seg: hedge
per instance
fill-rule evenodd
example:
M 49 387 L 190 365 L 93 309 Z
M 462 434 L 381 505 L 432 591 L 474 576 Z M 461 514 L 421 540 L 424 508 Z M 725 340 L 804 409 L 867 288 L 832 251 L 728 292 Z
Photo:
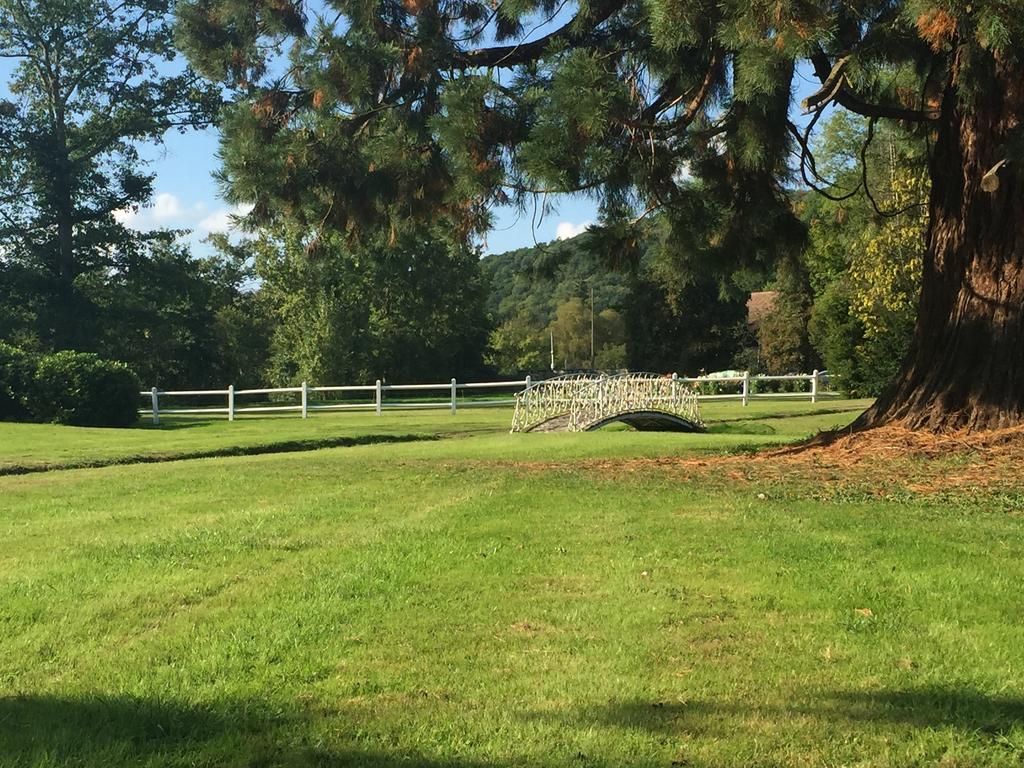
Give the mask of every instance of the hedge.
M 68 351 L 61 351 L 42 358 L 38 364 L 35 376 L 35 387 L 28 407 L 37 419 L 70 425 L 122 427 L 134 424 L 138 418 L 137 412 L 140 383 L 134 373 L 123 363 L 105 360 L 93 354 Z
M 138 420 L 137 408 L 140 385 L 134 373 L 123 363 L 102 359 L 91 353 L 63 351 L 37 358 L 15 347 L 0 342 L 0 420 L 33 420 L 81 426 L 122 427 L 134 424 Z
M 21 420 L 29 417 L 29 412 L 25 404 L 25 398 L 31 386 L 35 369 L 35 362 L 32 357 L 19 348 L 0 342 L 0 420 Z

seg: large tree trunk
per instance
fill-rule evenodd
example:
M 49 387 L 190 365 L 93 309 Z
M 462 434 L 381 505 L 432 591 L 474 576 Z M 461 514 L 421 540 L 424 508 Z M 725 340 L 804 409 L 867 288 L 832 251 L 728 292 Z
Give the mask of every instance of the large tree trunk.
M 54 276 L 54 299 L 57 305 L 50 310 L 53 321 L 53 336 L 50 342 L 55 349 L 81 349 L 86 318 L 81 315 L 82 304 L 81 297 L 75 285 L 76 271 L 74 247 L 74 231 L 72 203 L 68 198 L 56 213 L 57 233 L 53 270 Z
M 75 209 L 73 172 L 68 140 L 66 118 L 60 87 L 61 78 L 57 73 L 52 76 L 52 92 L 50 97 L 53 111 L 54 158 L 51 196 L 55 209 L 56 238 L 52 268 L 55 288 L 54 295 L 57 305 L 52 311 L 53 323 L 53 336 L 51 343 L 55 349 L 82 349 L 86 319 L 81 313 L 83 303 L 74 282 L 78 274 L 74 241 Z
M 894 423 L 921 430 L 985 430 L 1024 424 L 1024 169 L 1019 161 L 1009 161 L 997 171 L 998 187 L 990 192 L 983 188 L 982 178 L 1010 153 L 1007 143 L 1024 124 L 1024 67 L 1008 61 L 992 61 L 988 77 L 974 68 L 970 76 L 981 79 L 977 95 L 967 105 L 963 92 L 954 88 L 964 63 L 959 55 L 954 66 L 953 81 L 945 96 L 931 163 L 930 222 L 917 324 L 911 348 L 899 376 L 855 426 L 865 428 Z

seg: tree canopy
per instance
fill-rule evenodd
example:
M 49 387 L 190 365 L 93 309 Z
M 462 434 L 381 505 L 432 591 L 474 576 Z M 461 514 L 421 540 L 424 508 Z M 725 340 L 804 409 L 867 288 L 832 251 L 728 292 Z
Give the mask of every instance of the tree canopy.
M 860 155 L 867 154 L 879 120 L 896 120 L 930 142 L 932 193 L 918 327 L 907 361 L 892 389 L 861 422 L 867 426 L 892 420 L 927 428 L 1000 426 L 1024 420 L 1020 373 L 1007 385 L 1007 371 L 1024 371 L 1023 253 L 1024 186 L 1017 180 L 1022 151 L 1024 16 L 1004 0 L 758 0 L 738 2 L 699 0 L 578 0 L 574 5 L 546 0 L 487 2 L 480 0 L 330 0 L 307 16 L 303 3 L 286 0 L 183 0 L 179 7 L 179 40 L 195 67 L 236 94 L 224 122 L 224 179 L 233 198 L 254 203 L 254 223 L 288 222 L 304 231 L 312 248 L 327 229 L 356 239 L 377 228 L 395 232 L 413 221 L 445 222 L 456 237 L 487 229 L 487 207 L 550 192 L 582 192 L 599 198 L 605 232 L 619 255 L 636 256 L 638 241 L 630 224 L 662 211 L 678 255 L 691 263 L 765 263 L 798 252 L 806 238 L 785 191 L 796 178 L 832 197 L 862 192 L 875 199 L 867 162 L 853 190 L 839 189 L 816 164 L 809 135 L 830 104 L 869 119 Z M 795 78 L 806 73 L 821 85 L 801 106 L 813 117 L 803 127 L 791 119 Z
M 114 268 L 119 252 L 146 250 L 148 240 L 125 227 L 114 214 L 149 202 L 153 178 L 145 172 L 139 151 L 141 144 L 159 142 L 168 130 L 209 123 L 220 104 L 219 92 L 185 67 L 169 75 L 169 64 L 176 56 L 169 14 L 170 0 L 0 0 L 0 56 L 16 62 L 5 99 L 0 100 L 0 267 L 26 287 L 32 301 L 24 308 L 36 325 L 35 333 L 43 346 L 88 348 L 96 340 L 92 321 L 97 309 L 82 290 L 82 281 Z
M 958 77 L 957 94 L 968 99 L 996 57 L 1015 55 L 1022 23 L 1005 2 L 979 0 L 966 12 L 955 2 L 877 0 L 743 3 L 598 0 L 569 4 L 543 0 L 521 2 L 328 0 L 317 12 L 289 0 L 184 0 L 179 7 L 179 40 L 199 71 L 235 90 L 238 100 L 225 119 L 224 170 L 233 196 L 257 203 L 257 219 L 289 218 L 314 228 L 322 223 L 347 232 L 383 220 L 396 227 L 408 219 L 446 215 L 478 231 L 487 226 L 487 205 L 519 200 L 536 191 L 585 191 L 600 197 L 608 223 L 627 221 L 653 209 L 665 209 L 687 229 L 702 221 L 719 229 L 718 252 L 776 255 L 782 237 L 798 237 L 781 185 L 793 178 L 792 152 L 807 149 L 807 131 L 790 121 L 790 106 L 798 68 L 822 81 L 822 88 L 806 104 L 812 111 L 830 102 L 870 118 L 926 124 L 936 117 L 957 50 L 972 58 L 975 77 Z M 816 166 L 805 156 L 802 170 L 814 184 Z M 688 184 L 690 174 L 713 185 Z
M 744 292 L 724 297 L 720 281 L 704 274 L 683 275 L 665 262 L 657 219 L 644 228 L 639 261 L 627 269 L 612 269 L 602 252 L 600 236 L 586 233 L 570 239 L 484 257 L 482 267 L 489 286 L 488 310 L 497 328 L 491 335 L 490 361 L 502 372 L 542 372 L 550 367 L 550 341 L 554 334 L 555 369 L 630 369 L 697 374 L 702 368 L 711 371 L 730 367 L 745 345 L 746 313 Z M 590 348 L 590 291 L 593 287 L 595 323 L 594 360 Z
M 374 242 L 360 248 L 349 247 L 339 235 L 326 235 L 314 254 L 309 252 L 299 236 L 264 237 L 249 246 L 256 252 L 256 275 L 261 279 L 259 295 L 273 322 L 269 379 L 287 386 L 306 380 L 324 384 L 382 381 L 404 383 L 480 375 L 488 328 L 484 310 L 485 291 L 476 250 L 441 241 L 424 233 L 405 235 L 391 243 Z

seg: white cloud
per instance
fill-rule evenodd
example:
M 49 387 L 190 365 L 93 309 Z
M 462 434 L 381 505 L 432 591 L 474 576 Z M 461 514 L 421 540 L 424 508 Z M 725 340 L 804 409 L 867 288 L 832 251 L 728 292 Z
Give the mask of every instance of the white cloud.
M 566 240 L 580 235 L 590 227 L 592 222 L 586 221 L 579 224 L 574 224 L 570 222 L 560 222 L 557 226 L 555 236 L 557 240 Z
M 199 202 L 186 207 L 176 195 L 164 192 L 155 195 L 152 205 L 114 212 L 115 219 L 124 225 L 140 231 L 149 231 L 162 228 L 183 229 L 192 229 L 208 210 L 205 203 Z
M 252 205 L 239 205 L 211 210 L 211 206 L 204 202 L 185 204 L 174 194 L 162 192 L 155 195 L 151 205 L 138 208 L 115 211 L 114 216 L 117 221 L 131 228 L 144 232 L 163 228 L 192 230 L 193 239 L 198 240 L 213 232 L 231 232 L 235 229 L 233 217 L 243 217 L 252 210 Z
M 180 201 L 175 195 L 167 193 L 158 193 L 154 199 L 153 206 L 149 209 L 151 217 L 156 221 L 161 222 L 172 222 L 181 219 L 186 216 L 186 212 Z
M 253 205 L 237 205 L 230 208 L 222 208 L 200 220 L 196 228 L 203 233 L 227 232 L 235 230 L 233 218 L 245 216 L 252 210 Z
M 161 192 L 154 196 L 151 204 L 145 207 L 116 211 L 113 218 L 128 227 L 144 233 L 160 229 L 186 230 L 190 232 L 181 240 L 196 254 L 209 252 L 209 246 L 202 241 L 212 233 L 226 233 L 233 236 L 237 231 L 232 217 L 243 217 L 253 209 L 251 205 L 222 206 L 217 208 L 203 201 L 187 204 L 174 194 Z
M 120 209 L 113 212 L 113 216 L 116 221 L 128 227 L 133 227 L 138 214 L 137 210 Z

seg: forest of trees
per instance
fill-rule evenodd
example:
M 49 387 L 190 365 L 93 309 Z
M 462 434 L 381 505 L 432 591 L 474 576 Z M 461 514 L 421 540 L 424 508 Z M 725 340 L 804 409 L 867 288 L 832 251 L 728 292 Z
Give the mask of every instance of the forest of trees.
M 426 225 L 367 237 L 358 243 L 328 230 L 313 237 L 287 220 L 252 231 L 240 239 L 211 235 L 208 255 L 191 254 L 177 231 L 136 232 L 118 220 L 117 211 L 149 203 L 153 178 L 147 176 L 137 148 L 175 127 L 189 129 L 211 122 L 221 106 L 189 70 L 169 78 L 156 63 L 173 54 L 167 18 L 144 5 L 145 31 L 101 6 L 79 7 L 71 25 L 104 32 L 93 61 L 53 55 L 44 69 L 24 64 L 8 86 L 20 99 L 3 102 L 0 118 L 9 151 L 0 169 L 11 193 L 1 201 L 4 249 L 0 255 L 0 341 L 36 355 L 70 348 L 126 363 L 147 386 L 194 387 L 312 382 L 413 381 L 587 369 L 675 371 L 686 374 L 736 367 L 777 374 L 827 365 L 851 391 L 876 395 L 891 377 L 908 344 L 919 277 L 924 222 L 921 209 L 893 220 L 876 214 L 863 194 L 835 203 L 793 187 L 790 203 L 810 232 L 805 249 L 757 270 L 720 270 L 678 261 L 677 230 L 658 215 L 643 224 L 635 253 L 620 259 L 614 234 L 598 227 L 577 237 L 481 258 L 479 251 Z M 869 163 L 888 184 L 877 193 L 890 208 L 921 202 L 927 192 L 920 147 L 907 134 L 888 129 L 875 141 Z M 840 113 L 827 122 L 817 151 L 820 167 L 842 183 L 854 176 L 866 122 Z M 755 332 L 747 323 L 746 299 L 751 289 L 778 290 L 776 307 Z M 131 88 L 108 58 L 118 51 L 143 63 Z M 36 25 L 19 37 L 7 29 L 6 50 L 15 52 L 48 39 Z M 48 81 L 88 78 L 76 89 L 54 94 Z M 66 30 L 65 8 L 41 19 Z M 96 105 L 110 102 L 112 114 L 98 115 Z
M 847 391 L 876 396 L 899 378 L 874 420 L 924 396 L 905 390 L 908 375 L 942 388 L 923 368 L 925 356 L 942 354 L 920 330 L 918 300 L 935 263 L 936 134 L 921 129 L 941 103 L 969 91 L 875 60 L 871 71 L 918 84 L 933 106 L 873 105 L 853 94 L 858 85 L 880 102 L 904 97 L 864 70 L 849 69 L 823 26 L 808 60 L 824 87 L 804 105 L 814 115 L 806 128 L 789 121 L 793 62 L 808 52 L 782 35 L 771 52 L 748 36 L 746 12 L 718 9 L 714 28 L 692 19 L 692 34 L 715 43 L 707 48 L 669 34 L 663 17 L 643 17 L 630 60 L 615 43 L 631 26 L 625 6 L 580 7 L 572 24 L 529 44 L 465 50 L 448 37 L 469 16 L 422 28 L 418 10 L 395 9 L 395 20 L 420 46 L 406 51 L 371 19 L 340 3 L 351 25 L 341 29 L 287 1 L 244 3 L 225 0 L 85 2 L 0 0 L 0 55 L 11 64 L 0 111 L 0 341 L 34 356 L 75 349 L 126 363 L 147 386 L 417 380 L 537 372 L 555 369 L 639 369 L 688 373 L 734 367 L 774 373 L 827 367 Z M 228 203 L 248 205 L 241 238 L 213 237 L 203 255 L 190 253 L 180 232 L 135 232 L 119 214 L 151 203 L 154 180 L 142 157 L 168 133 L 216 125 L 221 133 L 221 186 Z M 577 191 L 600 199 L 601 224 L 577 238 L 482 258 L 476 245 L 495 204 L 527 206 L 532 195 Z M 981 41 L 972 77 L 1002 78 L 1005 45 Z M 856 10 L 831 10 L 845 21 L 845 49 L 856 50 L 877 20 Z M 754 329 L 747 323 L 746 300 L 753 289 L 778 292 L 772 311 Z M 498 38 L 517 38 L 527 6 L 498 13 Z M 960 77 L 939 41 L 932 52 L 898 49 Z M 991 402 L 971 394 L 972 423 L 987 423 Z M 969 417 L 920 408 L 914 424 Z M 520 79 L 497 88 L 486 66 L 515 71 Z M 799 10 L 788 9 L 770 34 L 798 25 Z M 922 305 L 941 315 L 938 294 L 933 287 Z M 990 172 L 985 189 L 1003 195 L 1007 189 Z M 895 16 L 885 23 L 914 32 Z M 730 41 L 715 37 L 736 25 Z
M 733 368 L 775 374 L 827 369 L 838 387 L 861 396 L 878 396 L 895 375 L 909 347 L 915 320 L 925 240 L 927 188 L 925 146 L 903 131 L 880 128 L 865 159 L 875 183 L 870 201 L 863 192 L 835 202 L 799 187 L 790 191 L 791 206 L 809 233 L 804 247 L 762 271 L 739 270 L 729 273 L 674 264 L 663 239 L 672 235 L 656 220 L 646 227 L 639 262 L 612 268 L 600 241 L 601 231 L 483 259 L 483 269 L 490 282 L 489 317 L 498 327 L 492 332 L 488 361 L 501 371 L 536 370 L 548 367 L 550 334 L 555 333 L 556 368 L 590 367 L 590 286 L 595 296 L 596 328 L 597 367 L 687 373 Z M 842 187 L 855 189 L 867 120 L 839 112 L 826 122 L 815 150 L 819 169 Z M 755 327 L 748 325 L 746 299 L 754 289 L 778 292 L 772 311 Z
M 487 361 L 501 373 L 547 370 L 551 365 L 550 346 L 553 340 L 555 370 L 615 369 L 692 372 L 728 367 L 746 335 L 745 297 L 721 298 L 716 282 L 704 276 L 674 292 L 657 278 L 652 248 L 636 269 L 612 269 L 602 257 L 597 235 L 585 233 L 574 238 L 487 257 L 481 262 L 490 287 L 488 311 L 495 328 L 491 335 Z M 591 350 L 591 308 L 594 316 L 594 344 Z

